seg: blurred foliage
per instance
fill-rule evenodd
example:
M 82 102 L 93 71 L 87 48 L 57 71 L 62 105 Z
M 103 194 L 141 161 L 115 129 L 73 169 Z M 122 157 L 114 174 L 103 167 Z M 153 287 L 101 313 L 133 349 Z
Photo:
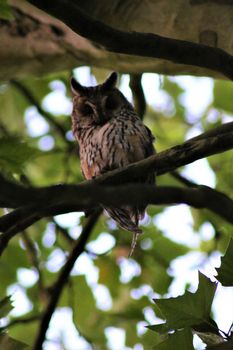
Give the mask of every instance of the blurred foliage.
M 26 344 L 12 338 L 8 336 L 8 335 L 4 330 L 4 326 L 1 330 L 1 326 L 0 328 L 0 349 L 9 350 L 21 350 L 28 349 L 28 347 Z M 9 313 L 13 308 L 9 295 L 0 300 L 0 321 L 9 314 Z
M 14 18 L 12 14 L 11 9 L 7 2 L 9 1 L 7 0 L 0 0 L 0 19 L 7 20 L 12 20 Z
M 198 238 L 198 243 L 195 247 L 181 236 L 185 235 L 185 228 L 179 227 L 180 233 L 179 237 L 156 226 L 158 216 L 166 215 L 166 208 L 159 206 L 150 206 L 143 227 L 144 233 L 132 258 L 127 258 L 132 238 L 130 234 L 121 230 L 106 216 L 101 216 L 92 232 L 90 243 L 79 259 L 68 282 L 65 286 L 57 308 L 61 310 L 72 309 L 72 321 L 80 336 L 87 345 L 87 349 L 111 349 L 106 330 L 112 327 L 125 330 L 125 349 L 136 349 L 135 344 L 141 344 L 140 349 L 168 350 L 173 348 L 188 350 L 194 349 L 191 327 L 212 317 L 211 307 L 216 285 L 201 274 L 200 279 L 196 293 L 185 292 L 183 296 L 174 298 L 173 286 L 183 276 L 176 276 L 174 263 L 193 254 L 202 253 L 206 261 L 218 252 L 225 252 L 232 230 L 232 226 L 207 210 L 189 209 L 192 216 L 191 228 Z M 8 176 L 24 183 L 40 186 L 59 183 L 78 183 L 83 179 L 80 171 L 77 146 L 72 137 L 71 130 L 70 110 L 64 111 L 63 105 L 70 103 L 69 79 L 70 71 L 37 79 L 29 77 L 20 83 L 34 96 L 37 106 L 32 106 L 29 97 L 13 84 L 1 84 L 0 89 L 0 169 Z M 0 295 L 9 295 L 13 285 L 20 288 L 29 304 L 24 313 L 18 316 L 10 312 L 9 298 L 0 301 L 0 316 L 5 318 L 5 323 L 10 325 L 8 334 L 0 333 L 0 345 L 16 341 L 5 337 L 11 337 L 29 345 L 33 344 L 39 323 L 35 318 L 46 306 L 49 289 L 54 283 L 72 245 L 74 240 L 80 233 L 86 219 L 82 216 L 74 223 L 68 219 L 50 218 L 39 221 L 27 230 L 11 240 L 0 261 Z M 201 114 L 190 119 L 189 111 L 183 102 L 186 89 L 171 78 L 165 76 L 160 82 L 160 92 L 166 96 L 167 104 L 159 107 L 148 105 L 144 120 L 156 137 L 156 149 L 160 151 L 183 142 L 191 130 L 206 131 L 233 117 L 232 84 L 224 81 L 215 81 L 213 89 L 213 99 Z M 209 171 L 215 173 L 216 187 L 233 197 L 232 152 L 228 152 L 208 158 Z M 218 278 L 223 285 L 232 285 L 232 274 L 233 249 L 231 244 L 222 262 Z M 184 185 L 169 174 L 157 178 L 157 185 Z M 109 72 L 95 68 L 91 71 L 100 83 Z M 0 4 L 0 17 L 10 17 L 6 3 L 2 0 Z M 207 222 L 211 226 L 212 234 L 207 238 L 202 235 L 202 229 Z M 24 344 L 4 345 L 4 349 L 23 349 Z M 100 240 L 103 233 L 111 239 L 112 245 L 106 245 Z M 107 295 L 108 302 L 102 301 L 97 288 L 104 290 Z M 26 324 L 14 321 L 27 317 L 33 320 Z M 20 270 L 22 270 L 35 278 L 21 278 Z M 62 136 L 54 126 L 54 122 L 59 124 L 64 131 Z M 192 269 L 197 269 L 203 262 L 199 261 L 198 266 L 193 263 Z M 158 325 L 150 327 L 154 332 L 144 327 L 155 323 Z M 95 245 L 99 240 L 101 248 L 99 252 Z M 60 338 L 55 341 L 65 342 L 62 333 Z M 176 221 L 173 232 L 177 232 Z M 17 301 L 17 294 L 11 297 Z M 58 98 L 52 100 L 54 93 Z M 165 318 L 167 323 L 160 324 Z M 38 107 L 42 109 L 39 114 Z

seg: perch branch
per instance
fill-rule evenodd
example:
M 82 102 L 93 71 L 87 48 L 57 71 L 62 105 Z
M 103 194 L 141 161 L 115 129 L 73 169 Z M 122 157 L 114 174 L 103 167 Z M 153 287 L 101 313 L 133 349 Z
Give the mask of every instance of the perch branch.
M 210 132 L 204 133 L 193 139 L 191 139 L 180 145 L 178 145 L 138 162 L 130 164 L 126 167 L 109 172 L 91 181 L 86 181 L 79 185 L 81 195 L 83 189 L 85 193 L 85 186 L 93 184 L 115 185 L 132 182 L 146 173 L 155 172 L 157 176 L 164 174 L 182 166 L 211 155 L 220 153 L 229 150 L 233 149 L 233 123 L 229 123 L 214 129 Z M 21 206 L 32 205 L 34 201 L 44 207 L 44 203 L 49 207 L 49 202 L 44 201 L 44 197 L 48 200 L 47 188 L 35 189 L 37 188 L 19 186 L 18 184 L 10 182 L 0 175 L 0 207 L 15 208 Z M 60 197 L 56 196 L 60 193 L 60 189 L 62 185 L 50 186 L 49 194 L 51 199 L 57 198 L 57 205 L 62 205 L 59 203 Z M 71 193 L 73 187 L 71 185 Z
M 34 206 L 30 207 L 16 209 L 15 211 L 4 216 L 0 219 L 0 229 L 3 233 L 0 236 L 0 254 L 4 251 L 10 239 L 23 229 L 42 218 L 51 215 L 51 210 L 59 209 L 57 214 L 61 213 L 59 205 L 57 208 L 57 197 L 60 201 L 64 201 L 64 205 L 70 202 L 76 212 L 76 207 L 82 207 L 82 210 L 93 208 L 96 204 L 100 204 L 104 206 L 120 206 L 128 204 L 132 205 L 153 204 L 167 205 L 184 203 L 197 208 L 206 208 L 217 214 L 229 222 L 233 224 L 233 201 L 224 194 L 205 186 L 197 186 L 193 188 L 184 188 L 168 186 L 166 187 L 158 187 L 149 185 L 131 184 L 115 187 L 107 186 L 103 186 L 92 184 L 80 185 L 61 185 L 55 196 L 54 195 L 53 187 L 47 187 L 45 194 L 43 198 L 44 203 L 49 203 L 49 208 L 37 209 L 35 210 L 36 199 L 34 202 Z M 22 216 L 20 214 L 17 222 L 16 211 L 24 209 L 27 214 L 28 220 L 23 219 L 21 223 Z M 9 220 L 10 215 L 15 220 Z
M 222 49 L 191 42 L 163 37 L 156 34 L 136 32 L 125 32 L 111 27 L 93 18 L 79 7 L 74 1 L 68 0 L 56 0 L 56 6 L 54 6 L 54 0 L 27 0 L 32 4 L 59 19 L 70 27 L 73 31 L 86 38 L 99 44 L 106 50 L 117 53 L 147 57 L 152 57 L 164 59 L 172 61 L 176 63 L 196 66 L 211 69 L 220 73 L 232 80 L 233 78 L 233 57 Z
M 25 187 L 8 181 L 4 177 L 0 176 L 0 206 L 18 209 L 4 216 L 0 220 L 0 231 L 5 233 L 0 236 L 0 251 L 3 251 L 12 237 L 20 231 L 26 228 L 43 217 L 55 215 L 71 211 L 83 211 L 100 205 L 107 206 L 118 206 L 118 205 L 143 203 L 148 204 L 172 204 L 185 203 L 192 206 L 197 207 L 207 208 L 221 216 L 227 221 L 232 222 L 232 201 L 226 196 L 216 191 L 207 191 L 207 187 L 203 186 L 199 186 L 194 188 L 182 189 L 174 187 L 156 187 L 143 185 L 129 184 L 125 187 L 119 185 L 135 181 L 146 173 L 155 172 L 160 175 L 173 170 L 180 166 L 190 163 L 198 159 L 214 154 L 229 150 L 233 148 L 233 122 L 212 130 L 186 142 L 136 163 L 130 165 L 125 168 L 109 172 L 91 181 L 86 181 L 78 185 L 59 185 L 41 188 Z M 117 190 L 113 185 L 118 185 Z

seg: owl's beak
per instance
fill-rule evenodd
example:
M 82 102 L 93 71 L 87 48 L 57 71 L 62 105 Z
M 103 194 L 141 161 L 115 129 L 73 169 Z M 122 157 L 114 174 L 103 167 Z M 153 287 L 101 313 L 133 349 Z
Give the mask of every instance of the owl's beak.
M 107 121 L 108 119 L 106 115 L 102 109 L 103 108 L 97 108 L 95 111 L 94 120 L 95 118 L 96 123 L 98 123 L 100 125 L 104 125 Z

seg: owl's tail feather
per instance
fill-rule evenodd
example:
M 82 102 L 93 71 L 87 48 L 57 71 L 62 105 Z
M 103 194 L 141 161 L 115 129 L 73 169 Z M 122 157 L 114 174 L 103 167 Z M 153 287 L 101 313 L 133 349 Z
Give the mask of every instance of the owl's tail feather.
M 131 257 L 136 246 L 137 240 L 139 235 L 143 233 L 143 232 L 138 226 L 138 222 L 141 215 L 138 211 L 128 207 L 123 207 L 125 208 L 105 208 L 105 209 L 112 219 L 113 219 L 125 230 L 133 232 L 133 238 L 129 255 L 129 257 Z
M 133 235 L 133 239 L 132 239 L 130 251 L 128 255 L 129 259 L 131 257 L 136 247 L 137 241 L 137 240 L 139 236 L 142 232 L 138 233 L 139 232 L 134 232 Z

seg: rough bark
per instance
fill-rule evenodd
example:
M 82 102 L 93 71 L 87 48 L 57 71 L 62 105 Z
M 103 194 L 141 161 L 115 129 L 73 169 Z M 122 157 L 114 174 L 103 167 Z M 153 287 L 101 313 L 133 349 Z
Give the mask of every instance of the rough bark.
M 219 76 L 219 74 L 203 68 L 174 63 L 166 60 L 145 58 L 134 56 L 116 54 L 107 52 L 89 41 L 76 34 L 65 25 L 59 21 L 38 10 L 22 0 L 11 0 L 10 2 L 14 8 L 15 20 L 11 22 L 0 20 L 0 41 L 2 49 L 0 53 L 0 80 L 7 80 L 11 78 L 33 75 L 39 75 L 69 69 L 86 64 L 123 72 L 138 73 L 148 71 L 169 74 L 186 74 Z M 232 31 L 233 7 L 230 1 L 194 1 L 179 0 L 175 1 L 169 0 L 158 1 L 106 0 L 99 1 L 95 0 L 82 1 L 78 0 L 75 2 L 95 18 L 113 27 L 126 31 L 151 32 L 166 37 L 200 43 L 220 48 L 233 55 L 233 36 Z

